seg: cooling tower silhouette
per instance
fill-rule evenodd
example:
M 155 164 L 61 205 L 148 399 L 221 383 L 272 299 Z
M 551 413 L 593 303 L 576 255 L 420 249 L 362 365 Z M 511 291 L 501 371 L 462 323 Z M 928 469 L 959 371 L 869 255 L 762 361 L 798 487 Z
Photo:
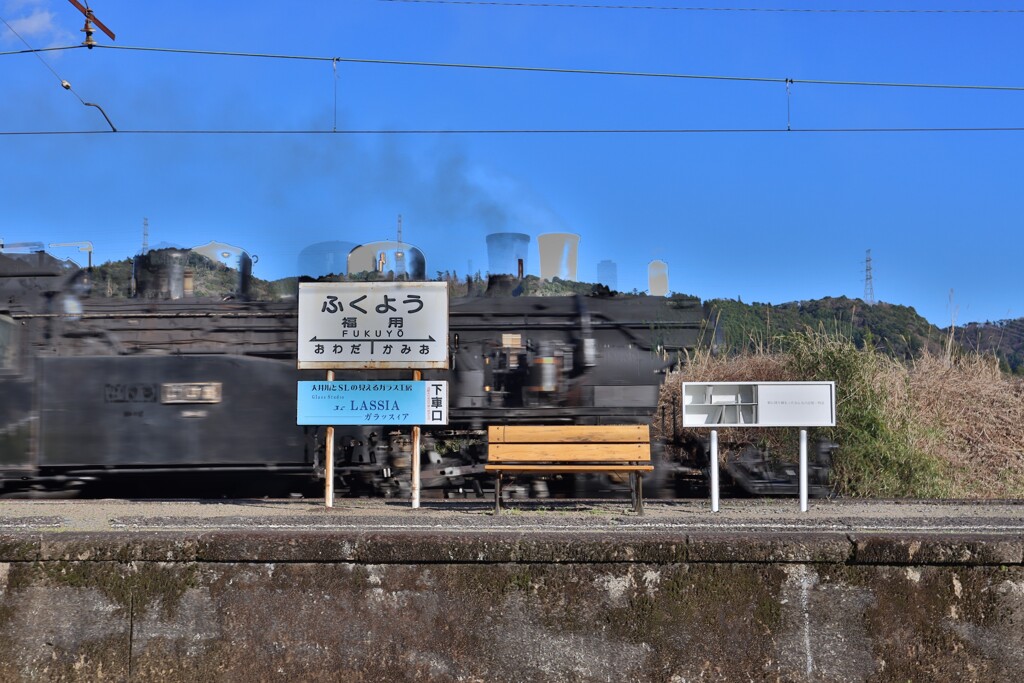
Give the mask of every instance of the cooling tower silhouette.
M 325 241 L 307 246 L 298 255 L 298 274 L 313 277 L 317 277 L 329 275 L 346 275 L 348 271 L 348 254 L 359 245 L 354 243 L 342 241 Z
M 650 295 L 655 296 L 667 296 L 669 291 L 669 286 L 668 265 L 664 261 L 658 260 L 654 260 L 649 263 L 648 270 L 648 290 Z
M 598 282 L 606 286 L 613 291 L 617 291 L 618 286 L 617 277 L 617 265 L 614 261 L 608 260 L 602 260 L 597 265 L 597 278 Z
M 519 275 L 519 262 L 522 262 L 524 274 L 527 269 L 527 259 L 530 241 L 530 236 L 523 233 L 501 232 L 487 235 L 486 240 L 488 253 L 489 273 L 493 275 L 502 274 Z
M 540 256 L 540 271 L 542 279 L 551 280 L 557 277 L 562 279 L 575 281 L 577 277 L 577 261 L 580 236 L 572 233 L 548 233 L 539 235 L 537 239 Z
M 363 272 L 374 271 L 384 274 L 393 273 L 394 277 L 412 280 L 425 280 L 425 258 L 423 252 L 414 246 L 404 242 L 388 241 L 379 241 L 356 246 L 348 255 L 348 273 L 353 274 Z

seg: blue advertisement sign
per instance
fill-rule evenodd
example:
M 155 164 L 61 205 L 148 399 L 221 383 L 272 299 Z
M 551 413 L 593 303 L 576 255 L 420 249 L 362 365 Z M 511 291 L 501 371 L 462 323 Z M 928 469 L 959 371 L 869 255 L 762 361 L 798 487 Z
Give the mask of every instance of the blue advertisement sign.
M 444 381 L 379 381 L 360 380 L 356 381 L 298 381 L 297 424 L 323 426 L 346 425 L 445 425 L 448 421 L 448 383 Z

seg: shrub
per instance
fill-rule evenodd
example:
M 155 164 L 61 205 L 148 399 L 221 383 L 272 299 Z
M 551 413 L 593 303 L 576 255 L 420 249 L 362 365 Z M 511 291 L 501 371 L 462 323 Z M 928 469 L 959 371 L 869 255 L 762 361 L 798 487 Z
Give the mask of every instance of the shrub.
M 921 448 L 923 426 L 915 418 L 908 367 L 868 346 L 859 350 L 850 338 L 821 331 L 806 330 L 787 336 L 785 361 L 794 377 L 810 381 L 834 380 L 836 384 L 836 427 L 826 431 L 827 436 L 840 445 L 834 459 L 833 482 L 837 490 L 846 495 L 881 497 L 944 497 L 949 495 L 948 477 L 943 462 Z
M 860 349 L 851 337 L 839 331 L 805 329 L 777 338 L 755 340 L 747 347 L 755 350 L 720 357 L 703 350 L 693 354 L 668 379 L 661 395 L 665 413 L 679 409 L 680 384 L 684 381 L 836 381 L 837 419 L 836 428 L 811 430 L 811 438 L 826 437 L 840 444 L 834 458 L 833 485 L 839 495 L 871 497 L 962 498 L 1003 498 L 1024 496 L 1024 380 L 1001 373 L 994 357 L 963 353 L 935 355 L 926 351 L 910 362 L 899 361 L 869 345 Z M 718 431 L 723 454 L 750 441 L 787 459 L 796 458 L 796 439 L 792 429 L 749 429 L 723 428 Z M 665 435 L 673 429 L 671 419 L 655 420 L 655 428 Z M 683 437 L 706 437 L 706 430 L 684 430 Z

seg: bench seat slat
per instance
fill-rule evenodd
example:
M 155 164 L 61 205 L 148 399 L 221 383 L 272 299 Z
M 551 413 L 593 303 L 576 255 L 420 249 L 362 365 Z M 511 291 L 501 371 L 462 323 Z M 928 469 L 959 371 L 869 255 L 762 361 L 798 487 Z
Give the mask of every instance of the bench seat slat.
M 643 515 L 642 473 L 654 471 L 651 456 L 650 429 L 648 425 L 539 425 L 489 426 L 488 431 L 488 459 L 483 471 L 495 473 L 495 514 L 500 513 L 502 475 L 506 473 L 563 474 L 586 473 L 629 473 L 629 484 L 635 512 Z
M 587 444 L 583 445 L 565 444 L 500 444 L 489 444 L 488 455 L 488 462 L 540 462 L 561 461 L 576 462 L 580 461 L 591 462 L 617 462 L 650 461 L 650 444 Z
M 486 464 L 484 470 L 489 471 L 522 472 L 556 473 L 601 472 L 650 472 L 655 468 L 651 465 L 572 465 L 554 464 L 550 465 L 532 464 Z
M 502 426 L 492 426 L 488 428 L 489 443 L 646 443 L 651 439 L 648 425 L 637 425 L 595 425 L 591 426 L 569 425 L 556 425 L 534 426 L 530 425 Z

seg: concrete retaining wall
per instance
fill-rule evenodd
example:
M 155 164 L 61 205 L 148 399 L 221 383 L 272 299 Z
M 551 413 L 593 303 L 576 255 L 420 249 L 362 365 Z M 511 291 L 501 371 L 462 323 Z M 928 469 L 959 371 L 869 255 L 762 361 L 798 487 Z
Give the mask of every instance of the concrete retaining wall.
M 1024 668 L 1024 540 L 1016 537 L 791 535 L 766 536 L 635 533 L 611 537 L 597 533 L 556 534 L 293 531 L 197 533 L 0 534 L 0 680 L 179 681 L 736 681 L 740 680 L 831 681 L 1013 680 Z

